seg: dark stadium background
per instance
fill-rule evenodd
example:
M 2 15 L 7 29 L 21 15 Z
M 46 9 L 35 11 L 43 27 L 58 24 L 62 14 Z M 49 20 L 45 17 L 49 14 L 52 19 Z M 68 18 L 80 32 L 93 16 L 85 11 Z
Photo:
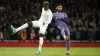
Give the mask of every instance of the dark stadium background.
M 69 22 L 68 25 L 70 30 L 71 36 L 71 40 L 74 41 L 74 40 L 77 41 L 87 41 L 92 42 L 99 41 L 100 39 L 100 7 L 99 5 L 100 1 L 98 0 L 48 0 L 50 3 L 50 8 L 54 13 L 55 11 L 55 6 L 58 4 L 62 4 L 64 7 L 64 12 L 66 12 L 69 18 Z M 10 26 L 11 24 L 15 27 L 18 27 L 27 22 L 34 20 L 38 20 L 40 17 L 42 5 L 42 2 L 45 0 L 0 0 L 0 38 L 1 42 L 17 40 L 22 41 L 31 40 L 29 39 L 34 40 L 38 40 L 39 35 L 38 32 L 38 28 L 28 28 L 18 32 L 19 33 L 17 33 L 13 35 L 12 35 Z M 45 40 L 47 40 L 51 42 L 56 41 L 63 41 L 63 39 L 61 35 L 60 36 L 60 31 L 58 30 L 54 27 L 51 26 L 54 24 L 50 24 L 50 25 L 47 30 Z M 29 38 L 32 37 L 34 38 Z M 31 33 L 32 31 L 32 35 Z M 34 30 L 35 29 L 37 30 Z

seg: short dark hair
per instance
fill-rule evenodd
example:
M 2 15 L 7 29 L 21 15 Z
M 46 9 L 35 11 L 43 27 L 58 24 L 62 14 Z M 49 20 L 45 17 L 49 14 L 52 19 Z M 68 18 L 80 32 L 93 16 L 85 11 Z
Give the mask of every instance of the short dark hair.
M 49 4 L 49 2 L 48 1 L 44 1 L 43 4 Z
M 57 4 L 56 7 L 59 6 L 64 6 L 61 4 Z

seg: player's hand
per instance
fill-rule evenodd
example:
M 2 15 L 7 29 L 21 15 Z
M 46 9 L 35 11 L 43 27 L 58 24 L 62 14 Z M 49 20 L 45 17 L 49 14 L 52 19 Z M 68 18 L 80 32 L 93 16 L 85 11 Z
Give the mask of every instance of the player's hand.
M 56 19 L 60 19 L 60 17 L 56 16 Z
M 62 30 L 60 29 L 64 28 L 62 26 L 58 26 L 58 29 Z

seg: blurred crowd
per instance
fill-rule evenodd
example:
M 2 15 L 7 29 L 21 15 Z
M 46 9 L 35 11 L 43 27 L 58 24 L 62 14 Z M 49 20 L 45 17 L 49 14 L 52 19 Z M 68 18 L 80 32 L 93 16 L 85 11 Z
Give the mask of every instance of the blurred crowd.
M 0 37 L 1 39 L 10 40 L 14 40 L 18 39 L 19 40 L 23 39 L 25 41 L 27 39 L 29 40 L 38 39 L 39 36 L 38 31 L 40 29 L 36 28 L 28 28 L 24 29 L 17 33 L 13 35 L 12 35 L 10 26 L 11 24 L 15 27 L 17 28 L 18 27 L 27 22 L 33 21 L 34 20 L 38 20 L 40 18 L 42 6 L 42 2 L 45 0 L 2 0 L 4 1 L 0 1 Z M 50 3 L 50 8 L 54 13 L 55 11 L 55 7 L 57 4 L 61 4 L 65 7 L 63 7 L 65 13 L 66 12 L 69 18 L 69 22 L 68 24 L 71 34 L 71 39 L 74 40 L 89 40 L 91 41 L 100 40 L 99 36 L 100 32 L 100 11 L 97 5 L 97 0 L 48 0 Z M 62 36 L 60 35 L 60 31 L 55 28 L 56 27 L 51 27 L 49 26 L 47 30 L 45 39 L 46 39 L 50 41 L 57 40 L 63 40 Z

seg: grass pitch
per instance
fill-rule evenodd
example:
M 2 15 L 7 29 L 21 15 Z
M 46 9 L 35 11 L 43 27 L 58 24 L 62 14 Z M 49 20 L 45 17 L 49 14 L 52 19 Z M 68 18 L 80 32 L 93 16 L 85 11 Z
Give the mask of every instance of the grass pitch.
M 65 53 L 66 49 L 64 48 L 57 48 L 59 47 L 55 48 L 48 48 L 44 47 L 42 50 L 42 53 L 39 55 L 35 55 L 35 53 L 37 50 L 37 48 L 32 47 L 34 48 L 27 47 L 29 48 L 22 48 L 24 47 L 19 48 L 15 47 L 14 48 L 12 47 L 8 48 L 4 47 L 0 47 L 0 56 L 66 56 Z M 70 53 L 72 53 L 68 56 L 100 56 L 100 48 L 71 48 Z

